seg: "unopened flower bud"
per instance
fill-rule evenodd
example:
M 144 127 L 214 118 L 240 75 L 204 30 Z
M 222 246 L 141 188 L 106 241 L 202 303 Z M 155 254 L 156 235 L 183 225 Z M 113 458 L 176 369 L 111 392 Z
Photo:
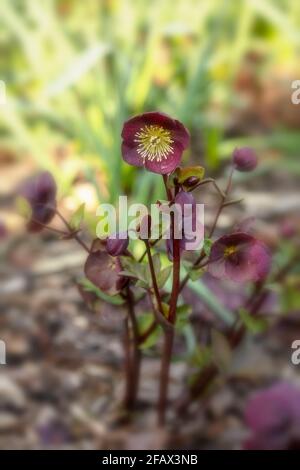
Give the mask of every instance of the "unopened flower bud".
M 185 219 L 186 218 L 194 216 L 196 203 L 195 199 L 192 193 L 181 190 L 176 196 L 175 199 L 175 204 L 181 207 L 182 215 Z
M 248 147 L 244 147 L 240 148 L 236 148 L 233 153 L 233 160 L 234 166 L 236 170 L 242 172 L 246 172 L 254 170 L 256 167 L 258 162 L 256 154 L 252 148 Z
M 30 232 L 37 232 L 42 230 L 44 225 L 48 224 L 51 221 L 55 214 L 56 206 L 56 193 L 57 191 L 56 184 L 52 176 L 49 172 L 43 172 L 25 183 L 20 190 L 20 195 L 24 197 L 28 202 L 32 210 L 31 218 L 26 226 Z
M 129 241 L 127 232 L 120 232 L 115 234 L 108 237 L 106 245 L 106 249 L 108 253 L 112 256 L 118 256 L 123 255 L 125 254 L 128 247 Z
M 192 188 L 197 185 L 200 181 L 200 179 L 199 178 L 195 176 L 192 176 L 188 178 L 184 181 L 184 185 L 188 188 Z

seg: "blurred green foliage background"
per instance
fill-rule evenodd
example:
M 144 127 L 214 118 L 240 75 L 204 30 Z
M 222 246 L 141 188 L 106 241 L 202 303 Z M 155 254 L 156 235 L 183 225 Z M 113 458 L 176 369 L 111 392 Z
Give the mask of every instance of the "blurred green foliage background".
M 0 7 L 0 77 L 7 85 L 7 100 L 0 117 L 1 149 L 8 149 L 20 159 L 33 159 L 38 166 L 52 170 L 58 180 L 62 194 L 68 194 L 74 180 L 79 175 L 94 182 L 100 200 L 114 201 L 120 193 L 133 192 L 139 202 L 149 201 L 150 192 L 159 197 L 161 189 L 154 175 L 125 166 L 120 155 L 120 132 L 123 121 L 131 115 L 149 110 L 164 111 L 182 120 L 192 133 L 192 149 L 186 157 L 206 165 L 214 173 L 238 143 L 252 143 L 267 156 L 261 171 L 265 171 L 271 163 L 299 172 L 296 158 L 300 143 L 299 130 L 300 124 L 299 111 L 290 107 L 291 81 L 298 78 L 300 35 L 300 2 L 293 0 L 151 0 L 2 0 Z M 274 156 L 274 149 L 283 154 Z

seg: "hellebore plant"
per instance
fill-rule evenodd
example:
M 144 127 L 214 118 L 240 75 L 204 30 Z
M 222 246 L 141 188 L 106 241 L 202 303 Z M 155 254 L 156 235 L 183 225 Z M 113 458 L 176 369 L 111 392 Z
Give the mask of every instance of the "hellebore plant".
M 180 334 L 179 324 L 189 321 L 180 294 L 189 282 L 197 282 L 206 270 L 219 282 L 225 279 L 239 283 L 250 283 L 249 296 L 245 301 L 242 316 L 236 311 L 233 324 L 224 326 L 220 334 L 231 349 L 239 345 L 245 335 L 249 321 L 254 322 L 269 293 L 265 283 L 269 276 L 273 282 L 281 280 L 292 266 L 293 261 L 271 277 L 271 255 L 264 243 L 248 233 L 247 223 L 214 240 L 214 236 L 221 213 L 224 209 L 241 201 L 230 198 L 234 171 L 251 171 L 257 166 L 257 157 L 252 149 L 242 148 L 234 150 L 227 186 L 223 191 L 213 178 L 204 178 L 204 170 L 201 166 L 181 167 L 182 154 L 189 144 L 189 131 L 178 121 L 160 112 L 149 112 L 125 121 L 122 133 L 122 154 L 124 161 L 131 165 L 162 175 L 167 201 L 157 201 L 158 207 L 173 206 L 184 210 L 178 218 L 173 210 L 170 219 L 170 237 L 162 244 L 162 233 L 153 240 L 151 229 L 154 223 L 149 214 L 142 217 L 136 228 L 137 237 L 144 243 L 144 253 L 137 259 L 129 242 L 129 232 L 112 233 L 106 240 L 95 239 L 89 246 L 81 239 L 81 217 L 76 224 L 67 221 L 57 209 L 55 182 L 49 173 L 44 173 L 24 184 L 19 193 L 27 200 L 31 210 L 27 226 L 29 231 L 51 230 L 60 234 L 65 239 L 75 239 L 87 252 L 84 272 L 88 281 L 102 296 L 117 296 L 127 308 L 128 313 L 124 321 L 124 340 L 126 385 L 123 405 L 128 412 L 135 407 L 138 394 L 140 370 L 143 349 L 151 341 L 152 348 L 160 331 L 162 341 L 157 410 L 159 425 L 165 425 L 170 371 L 175 334 Z M 204 227 L 197 224 L 196 200 L 193 192 L 201 191 L 202 186 L 209 184 L 215 190 L 220 200 L 211 226 L 205 230 L 205 238 L 202 247 L 186 255 L 187 244 L 193 237 L 183 222 L 189 221 L 191 226 L 204 231 Z M 185 412 L 192 400 L 197 398 L 220 371 L 219 363 L 210 355 L 207 361 L 201 366 L 174 405 L 178 413 Z M 149 321 L 143 328 L 136 307 L 146 295 L 153 310 Z M 48 225 L 56 214 L 65 225 L 65 230 L 58 230 Z M 162 268 L 161 252 L 164 248 L 172 265 Z M 168 280 L 170 289 L 165 287 Z

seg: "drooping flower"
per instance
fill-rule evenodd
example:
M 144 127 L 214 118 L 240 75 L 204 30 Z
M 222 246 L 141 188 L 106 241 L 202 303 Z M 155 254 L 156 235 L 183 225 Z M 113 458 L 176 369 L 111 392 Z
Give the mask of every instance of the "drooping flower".
M 259 391 L 248 401 L 245 411 L 245 422 L 251 432 L 250 437 L 244 442 L 244 448 L 250 450 L 281 450 L 300 449 L 300 389 L 288 382 L 279 382 L 269 388 Z
M 42 230 L 44 225 L 49 223 L 55 215 L 56 205 L 56 194 L 57 190 L 55 182 L 52 175 L 48 172 L 43 172 L 25 183 L 20 190 L 20 195 L 24 197 L 30 205 L 31 211 L 31 217 L 27 224 L 27 229 L 31 232 L 38 232 Z
M 195 187 L 200 181 L 200 179 L 196 176 L 191 176 L 185 180 L 185 186 L 191 189 Z
M 108 253 L 112 256 L 119 256 L 125 254 L 128 247 L 129 242 L 128 233 L 126 232 L 122 232 L 111 235 L 107 238 L 106 245 L 106 249 Z
M 267 275 L 271 266 L 271 256 L 268 249 L 263 243 L 247 233 L 241 232 L 237 232 L 232 234 L 223 236 L 213 243 L 210 254 L 208 270 L 212 276 L 221 279 L 229 279 L 236 282 L 258 281 L 264 279 Z
M 200 236 L 200 232 L 203 232 L 203 227 L 198 219 L 197 206 L 196 201 L 192 193 L 181 190 L 176 196 L 174 201 L 176 206 L 178 205 L 180 207 L 182 215 L 182 229 L 183 237 L 185 240 L 184 246 L 188 241 L 191 241 L 195 239 L 196 235 Z
M 181 235 L 180 242 L 180 253 L 187 249 L 195 249 L 200 248 L 198 246 L 203 239 L 204 231 L 204 227 L 197 218 L 198 214 L 197 215 L 196 201 L 192 193 L 181 190 L 176 196 L 174 201 L 178 216 L 173 219 L 175 224 L 178 224 L 175 228 L 176 239 Z M 172 239 L 167 239 L 166 243 L 167 253 L 170 260 L 173 260 L 173 243 Z M 191 248 L 191 245 L 195 247 Z
M 258 162 L 256 153 L 255 152 L 252 148 L 248 147 L 244 147 L 240 148 L 236 148 L 233 153 L 233 163 L 236 170 L 242 172 L 246 172 L 254 170 L 256 167 Z
M 122 270 L 121 264 L 119 258 L 110 256 L 106 251 L 96 251 L 89 254 L 84 267 L 84 271 L 87 278 L 97 287 L 104 292 L 110 295 L 116 295 L 123 287 L 126 279 L 119 274 Z
M 122 132 L 122 155 L 124 160 L 131 165 L 140 167 L 144 166 L 148 170 L 160 174 L 167 174 L 172 172 L 180 163 L 183 151 L 188 147 L 190 138 L 188 132 L 183 124 L 165 114 L 157 112 L 149 112 L 134 117 L 125 122 Z
M 187 219 L 191 218 L 195 219 L 196 215 L 196 201 L 192 193 L 191 192 L 187 192 L 182 190 L 176 196 L 174 201 L 176 205 L 178 205 L 181 209 L 183 218 Z

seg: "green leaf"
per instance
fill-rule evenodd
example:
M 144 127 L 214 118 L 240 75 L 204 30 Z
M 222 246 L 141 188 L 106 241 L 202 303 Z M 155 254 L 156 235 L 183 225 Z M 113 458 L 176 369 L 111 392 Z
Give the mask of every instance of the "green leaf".
M 138 326 L 140 335 L 143 335 L 148 329 L 152 323 L 153 321 L 153 314 L 151 313 L 142 313 L 144 314 L 138 316 L 137 321 L 138 319 Z M 158 326 L 156 326 L 156 327 L 153 331 L 147 338 L 140 346 L 140 349 L 148 349 L 155 345 L 159 337 L 162 333 L 162 329 Z
M 176 174 L 178 182 L 179 183 L 186 189 L 191 189 L 189 185 L 187 184 L 186 183 L 188 179 L 192 177 L 196 177 L 199 183 L 203 178 L 205 173 L 205 169 L 201 166 L 189 166 L 191 167 L 179 168 L 176 170 Z
M 149 289 L 149 285 L 146 281 L 139 279 L 138 281 L 137 279 L 136 285 L 135 283 L 136 287 L 139 287 L 143 289 Z
M 98 297 L 108 303 L 119 306 L 124 304 L 124 301 L 121 296 L 117 295 L 113 296 L 111 296 L 105 293 L 98 288 L 86 278 L 82 278 L 79 282 L 87 292 L 91 292 L 95 293 Z
M 161 266 L 160 257 L 159 253 L 155 253 L 152 257 L 154 268 L 156 274 L 159 273 Z
M 183 259 L 182 264 L 189 275 L 190 280 L 193 281 L 197 280 L 198 279 L 203 275 L 205 271 L 203 268 L 199 268 L 195 267 L 193 263 L 190 261 L 184 260 Z
M 152 280 L 150 268 L 147 263 L 141 263 L 128 257 L 121 257 L 121 263 L 125 269 L 121 273 L 124 275 L 138 280 L 137 284 L 138 286 L 146 289 L 152 286 Z M 172 267 L 171 266 L 161 269 L 160 253 L 156 253 L 152 256 L 155 273 L 159 289 L 162 288 L 167 281 L 170 275 Z
M 121 258 L 120 256 L 121 262 L 121 263 L 124 269 L 122 273 L 128 276 L 136 279 L 149 286 L 149 282 L 148 271 L 149 273 L 148 265 L 143 263 L 139 263 L 139 262 L 129 257 L 123 256 Z
M 165 284 L 169 278 L 172 271 L 172 266 L 168 266 L 165 268 L 157 273 L 157 283 L 159 288 L 162 288 Z
M 84 218 L 85 210 L 85 203 L 82 203 L 76 210 L 72 215 L 70 219 L 69 224 L 72 228 L 72 229 L 77 230 L 79 229 L 82 222 Z
M 195 281 L 199 279 L 204 274 L 205 270 L 202 268 L 194 268 L 189 271 L 189 276 L 192 281 Z
M 204 253 L 205 253 L 207 257 L 208 256 L 210 255 L 211 248 L 213 243 L 211 239 L 207 238 L 204 239 L 203 247 Z
M 248 313 L 245 309 L 241 308 L 240 310 L 239 308 L 239 314 L 241 319 L 247 330 L 254 334 L 264 332 L 267 328 L 268 327 L 268 323 L 266 319 L 260 318 L 255 317 Z
M 174 187 L 177 182 L 181 184 L 187 191 L 192 189 L 189 184 L 186 184 L 186 180 L 187 180 L 192 177 L 196 177 L 198 180 L 195 184 L 196 184 L 202 180 L 204 176 L 205 172 L 205 171 L 204 167 L 200 166 L 191 166 L 189 167 L 183 167 L 185 168 L 178 167 L 168 178 L 167 184 L 170 189 Z
M 164 316 L 167 317 L 168 317 L 169 311 L 169 304 L 168 304 L 164 302 L 162 302 L 162 307 Z
M 185 315 L 187 316 L 191 314 L 192 312 L 192 307 L 190 305 L 186 304 L 181 304 L 183 305 L 178 306 L 176 312 L 177 310 L 177 315 Z
M 149 349 L 154 346 L 157 342 L 162 333 L 162 330 L 160 326 L 157 326 L 156 328 L 148 337 L 140 346 L 140 349 L 144 350 Z
M 190 306 L 185 304 L 181 305 L 182 306 L 177 307 L 176 316 L 176 324 L 175 326 L 177 331 L 182 331 L 185 327 L 187 324 L 189 320 L 189 314 L 190 316 L 192 310 Z

